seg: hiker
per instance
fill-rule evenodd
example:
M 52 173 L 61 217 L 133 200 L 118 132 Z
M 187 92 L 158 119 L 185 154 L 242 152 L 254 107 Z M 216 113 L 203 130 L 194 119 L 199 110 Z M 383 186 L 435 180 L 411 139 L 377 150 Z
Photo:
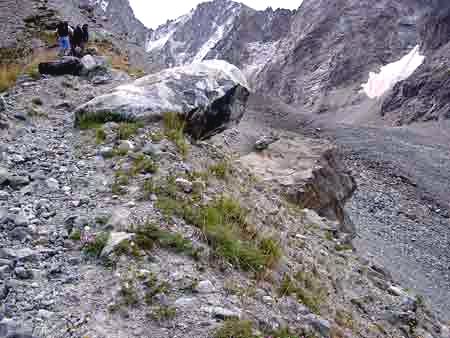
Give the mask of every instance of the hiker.
M 89 41 L 89 26 L 85 23 L 82 28 L 83 33 L 83 37 L 82 48 L 86 47 L 85 46 Z
M 82 50 L 83 31 L 79 25 L 78 24 L 74 30 L 71 41 L 71 45 L 72 55 L 75 56 L 81 56 Z
M 67 21 L 63 22 L 60 22 L 57 27 L 56 33 L 58 38 L 60 50 L 59 53 L 60 57 L 68 54 L 70 50 L 70 41 L 69 37 L 70 35 L 70 31 L 69 26 Z
M 81 48 L 83 53 L 84 51 L 84 50 L 86 46 L 89 41 L 89 37 L 88 26 L 89 25 L 85 24 L 82 27 L 82 37 Z

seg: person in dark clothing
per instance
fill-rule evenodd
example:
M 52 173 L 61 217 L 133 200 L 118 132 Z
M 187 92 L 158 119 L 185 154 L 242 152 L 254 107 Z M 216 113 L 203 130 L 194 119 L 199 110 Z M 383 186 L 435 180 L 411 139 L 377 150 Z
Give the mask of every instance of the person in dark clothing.
M 69 27 L 68 22 L 60 22 L 57 27 L 56 34 L 57 34 L 60 50 L 60 55 L 67 55 L 70 49 L 70 41 L 69 39 L 70 31 Z
M 89 37 L 88 26 L 89 25 L 85 24 L 82 27 L 82 40 L 81 45 L 80 45 L 83 52 L 86 46 L 89 41 Z
M 77 26 L 74 30 L 72 37 L 72 43 L 71 41 L 72 47 L 72 55 L 76 56 L 80 56 L 82 48 L 82 45 L 83 33 L 81 28 L 78 24 Z

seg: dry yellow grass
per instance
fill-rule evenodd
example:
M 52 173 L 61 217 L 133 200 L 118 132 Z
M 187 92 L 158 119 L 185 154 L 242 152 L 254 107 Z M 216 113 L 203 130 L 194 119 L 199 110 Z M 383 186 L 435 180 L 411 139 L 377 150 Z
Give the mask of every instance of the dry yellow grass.
M 21 72 L 21 66 L 17 64 L 3 64 L 1 65 L 0 66 L 0 92 L 2 92 L 6 90 L 10 87 L 15 83 L 18 76 Z
M 38 69 L 39 63 L 54 60 L 56 56 L 56 52 L 47 50 L 41 50 L 24 59 L 9 63 L 5 64 L 0 64 L 0 92 L 4 91 L 14 85 L 17 79 L 20 74 L 26 74 L 34 78 L 38 78 L 40 75 Z

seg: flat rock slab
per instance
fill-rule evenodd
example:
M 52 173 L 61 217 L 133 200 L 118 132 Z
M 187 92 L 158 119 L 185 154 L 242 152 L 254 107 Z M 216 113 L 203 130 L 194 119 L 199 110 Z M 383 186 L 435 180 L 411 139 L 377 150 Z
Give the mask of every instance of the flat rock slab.
M 301 207 L 314 210 L 320 215 L 329 219 L 339 221 L 342 225 L 340 230 L 344 232 L 354 232 L 353 225 L 344 212 L 344 205 L 356 188 L 355 180 L 347 171 L 343 169 L 334 147 L 329 142 L 297 137 L 284 137 L 272 144 L 265 150 L 251 153 L 240 158 L 239 161 L 246 167 L 260 180 L 270 184 L 279 192 Z

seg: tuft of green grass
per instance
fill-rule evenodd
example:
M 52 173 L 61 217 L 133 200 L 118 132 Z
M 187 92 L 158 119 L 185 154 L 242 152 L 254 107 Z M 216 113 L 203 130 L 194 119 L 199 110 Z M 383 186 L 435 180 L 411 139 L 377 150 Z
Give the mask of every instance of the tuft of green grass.
M 146 223 L 135 230 L 136 235 L 135 239 L 135 243 L 141 248 L 145 250 L 149 250 L 153 249 L 155 245 L 165 248 L 170 249 L 177 253 L 182 253 L 190 256 L 194 258 L 198 258 L 198 250 L 195 249 L 190 241 L 184 238 L 179 234 L 170 232 L 150 223 Z
M 159 321 L 166 321 L 173 320 L 176 316 L 176 309 L 172 307 L 166 306 L 160 306 L 155 308 L 152 312 L 151 317 L 156 320 Z
M 242 269 L 257 272 L 261 272 L 274 265 L 280 257 L 280 248 L 275 249 L 276 243 L 271 240 L 263 240 L 259 241 L 245 239 L 245 230 L 247 227 L 246 218 L 249 211 L 241 207 L 239 203 L 232 199 L 227 197 L 222 197 L 203 206 L 192 209 L 188 208 L 184 210 L 184 217 L 187 221 L 201 229 L 207 239 L 209 244 L 215 251 L 220 256 Z
M 335 321 L 340 327 L 352 330 L 354 329 L 355 325 L 352 313 L 345 311 L 341 309 L 337 309 L 335 317 Z
M 177 216 L 182 218 L 188 223 L 201 229 L 208 243 L 213 249 L 216 255 L 223 258 L 234 265 L 244 270 L 258 272 L 262 272 L 276 264 L 281 256 L 281 249 L 276 241 L 272 239 L 258 238 L 247 239 L 247 230 L 249 227 L 246 220 L 249 211 L 245 209 L 236 201 L 228 197 L 222 197 L 212 201 L 205 205 L 196 205 L 189 201 L 178 199 L 176 192 L 176 186 L 169 183 L 164 190 L 157 189 L 158 199 L 156 205 L 163 213 L 167 217 Z
M 121 140 L 127 140 L 132 136 L 136 135 L 139 129 L 143 128 L 144 124 L 141 122 L 123 122 L 119 124 L 119 127 L 117 131 L 118 137 Z
M 353 246 L 350 244 L 338 244 L 335 246 L 335 250 L 339 252 L 344 251 L 349 251 L 353 250 Z
M 128 185 L 129 183 L 130 178 L 130 174 L 127 172 L 123 170 L 119 170 L 115 172 L 115 174 L 114 181 L 111 188 L 112 193 L 116 195 L 123 195 L 126 193 L 126 189 L 123 187 Z
M 320 314 L 320 307 L 321 303 L 325 300 L 326 296 L 326 290 L 322 288 L 319 281 L 311 279 L 311 277 L 304 277 L 309 275 L 302 272 L 296 274 L 295 280 L 286 274 L 283 278 L 279 287 L 278 292 L 279 296 L 285 296 L 296 295 L 297 299 L 303 304 L 308 307 L 311 311 L 317 314 Z
M 146 73 L 143 69 L 137 68 L 128 68 L 127 72 L 130 76 L 138 78 L 142 77 L 146 75 Z
M 84 248 L 84 252 L 88 255 L 95 257 L 99 257 L 102 251 L 106 245 L 109 239 L 109 233 L 105 232 L 102 232 L 95 234 L 93 239 L 85 244 Z
M 169 292 L 170 288 L 171 287 L 169 283 L 164 281 L 163 282 L 159 282 L 157 278 L 153 273 L 145 283 L 145 287 L 146 285 L 147 289 L 144 296 L 145 303 L 148 305 L 153 305 L 155 298 L 158 294 L 166 294 Z
M 278 289 L 278 295 L 281 297 L 285 296 L 289 296 L 296 292 L 297 288 L 294 282 L 289 275 L 285 274 Z
M 81 239 L 81 230 L 79 229 L 73 229 L 69 237 L 69 239 L 73 240 L 74 241 L 80 241 Z
M 151 178 L 144 180 L 142 187 L 142 198 L 143 200 L 147 200 L 151 198 L 149 197 L 157 192 L 157 187 L 155 184 L 153 179 Z
M 253 335 L 252 324 L 250 321 L 240 320 L 228 320 L 224 322 L 222 327 L 217 330 L 214 334 L 214 338 L 258 338 L 257 336 Z
M 136 258 L 141 256 L 139 249 L 135 243 L 131 241 L 122 241 L 115 249 L 115 254 L 119 256 L 124 255 L 133 256 L 131 257 L 136 257 Z
M 230 163 L 224 160 L 212 165 L 208 168 L 208 172 L 212 174 L 216 177 L 220 179 L 226 179 L 229 175 L 231 171 Z
M 125 121 L 122 115 L 117 113 L 111 112 L 104 112 L 100 114 L 93 114 L 88 112 L 81 116 L 82 117 L 77 117 L 76 124 L 81 130 L 92 129 L 100 128 L 102 124 L 109 122 L 115 122 L 119 123 L 124 122 L 128 122 L 130 121 Z
M 148 157 L 143 154 L 141 154 L 133 161 L 132 175 L 135 176 L 140 173 L 149 173 L 153 174 L 157 172 L 158 168 L 158 165 L 152 159 Z
M 95 137 L 97 145 L 98 144 L 102 144 L 106 139 L 106 133 L 102 127 L 98 127 L 95 132 Z
M 124 305 L 129 306 L 138 305 L 139 301 L 138 295 L 135 287 L 132 281 L 122 282 L 121 288 L 119 293 L 122 298 L 123 302 Z
M 277 262 L 281 259 L 282 255 L 282 251 L 279 242 L 277 241 L 273 238 L 263 238 L 259 243 L 259 248 L 266 258 L 266 265 L 269 269 L 275 266 Z
M 179 151 L 184 157 L 188 154 L 189 150 L 189 146 L 186 140 L 184 135 L 185 123 L 180 116 L 176 113 L 169 113 L 164 114 L 163 118 L 164 126 L 164 133 L 166 137 L 174 143 L 177 147 Z
M 164 134 L 162 132 L 156 131 L 158 132 L 152 132 L 150 135 L 150 139 L 153 141 L 151 142 L 157 143 L 161 142 L 164 138 Z
M 37 35 L 37 37 L 45 43 L 46 43 L 47 47 L 53 47 L 57 45 L 57 37 L 54 31 L 50 31 L 46 30 L 44 31 L 40 31 Z

